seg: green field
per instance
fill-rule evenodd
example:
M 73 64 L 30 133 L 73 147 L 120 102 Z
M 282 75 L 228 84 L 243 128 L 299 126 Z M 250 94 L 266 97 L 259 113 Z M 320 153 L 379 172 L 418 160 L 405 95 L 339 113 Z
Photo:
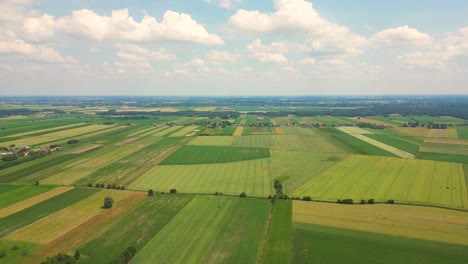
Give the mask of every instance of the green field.
M 212 194 L 216 192 L 221 192 L 225 194 L 230 194 L 237 195 L 244 191 L 248 195 L 264 197 L 273 194 L 273 180 L 270 176 L 269 171 L 269 159 L 257 159 L 253 160 L 225 163 L 193 165 L 160 165 L 155 167 L 133 182 L 129 187 L 130 189 L 141 190 L 145 191 L 149 189 L 153 189 L 158 191 L 167 192 L 172 188 L 176 188 L 178 192 L 189 193 L 207 193 Z
M 216 135 L 219 136 L 232 136 L 232 135 L 236 129 L 236 127 L 227 126 L 225 127 L 220 129 L 215 132 Z
M 389 156 L 394 157 L 396 155 L 382 149 L 364 141 L 345 133 L 335 129 L 328 130 L 326 131 L 330 132 L 334 142 L 341 146 L 345 149 L 349 149 L 354 153 L 370 155 L 385 156 Z
M 0 263 L 15 263 L 25 255 L 29 254 L 34 250 L 40 246 L 40 244 L 28 242 L 12 241 L 10 240 L 0 239 L 0 251 L 4 251 L 6 252 L 6 256 L 2 258 L 0 258 Z M 15 246 L 18 248 L 14 250 L 11 249 Z
M 80 263 L 105 263 L 111 260 L 117 256 L 129 246 L 135 247 L 138 252 L 158 233 L 192 200 L 192 196 L 154 196 L 156 197 L 146 198 L 144 202 L 127 212 L 120 218 L 113 222 L 103 230 L 101 234 L 91 239 L 77 249 L 83 254 L 87 256 L 82 259 Z
M 259 135 L 255 136 L 247 136 L 235 137 L 233 142 L 233 146 L 254 147 L 262 147 L 275 149 L 282 150 L 301 151 L 312 152 L 322 152 L 329 153 L 334 152 L 339 153 L 343 153 L 343 150 L 338 147 L 334 144 L 329 141 L 326 137 L 317 136 L 317 137 L 294 135 Z
M 294 234 L 294 263 L 387 263 L 391 264 L 396 263 L 414 263 L 429 264 L 454 263 L 452 264 L 464 263 L 468 257 L 468 247 L 459 245 L 455 245 L 435 242 L 378 234 L 313 225 L 293 223 Z
M 386 144 L 402 150 L 410 153 L 415 154 L 419 151 L 420 144 L 414 142 L 409 140 L 406 140 L 403 138 L 385 134 L 368 134 L 365 136 L 376 140 Z
M 294 192 L 296 196 L 310 196 L 314 199 L 331 201 L 350 198 L 357 202 L 361 200 L 373 198 L 379 201 L 386 202 L 389 198 L 399 202 L 421 204 L 427 204 L 459 208 L 468 208 L 468 196 L 464 176 L 462 164 L 420 160 L 408 160 L 385 157 L 359 156 L 353 155 L 324 172 L 319 176 L 311 180 Z
M 261 263 L 275 263 L 282 264 L 291 263 L 292 259 L 292 205 L 291 201 L 283 200 L 277 200 L 274 205 L 273 215 L 269 231 L 268 239 L 264 251 L 264 256 Z
M 439 153 L 421 152 L 417 154 L 417 158 L 421 159 L 432 160 L 442 161 L 451 162 L 455 162 L 468 164 L 468 155 L 459 155 L 453 154 Z
M 76 188 L 42 202 L 25 209 L 16 213 L 5 217 L 0 219 L 0 237 L 3 237 L 17 229 L 32 223 L 55 212 L 56 212 L 97 192 L 101 190 L 97 189 L 86 189 Z
M 209 196 L 197 196 L 168 223 L 133 259 L 131 263 L 152 263 L 156 260 L 161 263 L 253 263 L 257 261 L 262 240 L 264 236 L 269 209 L 269 201 L 260 199 L 245 199 Z
M 457 128 L 458 138 L 463 139 L 468 139 L 468 127 L 466 126 L 464 127 L 459 127 Z
M 205 146 L 184 146 L 160 163 L 162 165 L 175 165 L 204 164 L 221 163 L 239 161 L 257 159 L 266 158 L 270 156 L 270 151 L 266 148 L 240 147 Z
M 54 188 L 55 187 L 49 186 L 25 186 L 19 187 L 19 186 L 16 188 L 8 191 L 0 189 L 0 209 L 1 209 L 16 203 L 27 199 L 48 191 Z
M 318 134 L 318 133 L 317 129 L 313 128 L 292 127 L 290 127 L 284 126 L 286 127 L 281 127 L 285 135 L 294 135 L 313 136 L 317 136 Z

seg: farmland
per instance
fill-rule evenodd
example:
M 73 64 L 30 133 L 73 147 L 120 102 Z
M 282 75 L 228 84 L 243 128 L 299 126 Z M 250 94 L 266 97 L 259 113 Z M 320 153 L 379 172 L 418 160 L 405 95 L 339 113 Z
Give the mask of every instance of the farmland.
M 384 202 L 390 199 L 404 203 L 427 204 L 459 208 L 467 208 L 468 202 L 467 188 L 464 179 L 463 169 L 461 164 L 445 162 L 414 160 L 405 160 L 390 158 L 353 155 L 311 180 L 293 193 L 300 197 L 307 195 L 319 200 L 335 201 L 339 199 L 353 199 L 357 201 L 371 199 Z
M 427 102 L 418 100 L 410 107 L 395 99 L 363 99 L 282 97 L 260 98 L 174 98 L 105 97 L 91 103 L 88 97 L 76 105 L 57 104 L 49 107 L 25 103 L 25 107 L 35 112 L 24 116 L 0 118 L 1 165 L 0 170 L 0 263 L 39 263 L 59 253 L 71 255 L 80 252 L 79 263 L 110 263 L 124 253 L 129 246 L 136 252 L 130 263 L 416 263 L 462 263 L 467 257 L 468 185 L 468 162 L 466 118 L 456 106 L 444 108 L 458 98 L 451 98 L 438 116 L 418 112 Z M 103 209 L 103 200 L 107 197 L 113 198 L 113 208 Z M 12 104 L 0 106 L 0 114 L 12 112 Z M 429 129 L 422 125 L 446 124 L 446 128 Z M 60 151 L 47 151 L 51 144 L 61 144 Z M 37 157 L 34 149 L 40 146 L 47 149 Z M 31 148 L 27 150 L 14 148 L 27 143 Z M 70 139 L 78 139 L 72 144 L 66 142 Z

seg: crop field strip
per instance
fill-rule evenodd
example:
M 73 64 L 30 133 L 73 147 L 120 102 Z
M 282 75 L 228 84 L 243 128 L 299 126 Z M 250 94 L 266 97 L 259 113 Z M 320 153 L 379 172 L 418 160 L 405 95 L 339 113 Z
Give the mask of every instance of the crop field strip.
M 51 132 L 56 132 L 71 129 L 75 128 L 80 127 L 88 126 L 90 124 L 82 123 L 76 123 L 78 124 L 73 124 L 55 127 L 47 128 L 38 130 L 34 130 L 26 132 L 19 133 L 10 135 L 8 137 L 20 138 L 24 137 L 28 137 L 31 135 L 36 135 L 47 134 Z
M 182 128 L 183 127 L 177 126 L 171 126 L 161 130 L 159 130 L 155 133 L 151 135 L 154 137 L 161 137 L 166 136 L 173 133 L 173 132 Z
M 452 264 L 464 263 L 468 256 L 468 251 L 466 246 L 458 245 L 401 237 L 330 227 L 299 223 L 293 223 L 294 251 L 294 263 L 374 263 L 393 264 L 397 263 Z
M 48 191 L 55 187 L 49 186 L 11 186 L 15 188 L 1 188 L 0 197 L 0 209 L 5 208 L 14 204 Z
M 13 232 L 18 229 L 33 223 L 43 218 L 77 202 L 99 191 L 98 189 L 86 189 L 76 188 L 71 190 L 34 205 L 23 210 L 0 219 L 0 238 L 5 236 Z
M 330 201 L 350 198 L 356 201 L 373 198 L 379 201 L 385 202 L 389 199 L 393 199 L 398 202 L 418 204 L 427 204 L 457 208 L 468 208 L 468 200 L 467 189 L 464 179 L 462 164 L 420 160 L 406 160 L 383 157 L 361 156 L 353 155 L 344 160 L 311 180 L 295 191 L 294 195 L 299 197 L 310 196 L 314 199 Z
M 116 146 L 112 148 L 103 148 L 102 150 L 94 152 L 89 156 L 68 165 L 59 172 L 42 180 L 43 184 L 71 184 L 90 175 L 94 172 L 110 164 L 130 155 L 135 152 L 144 148 L 147 144 L 163 139 L 161 138 L 157 139 L 150 137 L 132 142 L 124 145 Z
M 1 258 L 2 263 L 17 263 L 20 259 L 24 257 L 24 251 L 27 255 L 28 254 L 39 247 L 40 247 L 40 245 L 36 243 L 28 242 L 12 241 L 3 239 L 0 239 L 0 251 L 5 250 L 3 251 L 7 252 L 6 256 L 5 256 Z M 17 250 L 10 250 L 15 246 L 19 247 L 18 248 Z
M 95 182 L 107 184 L 112 184 L 127 185 L 157 165 L 163 160 L 174 152 L 185 143 L 186 139 L 176 138 L 158 138 L 151 144 L 149 144 L 144 147 L 121 159 L 111 163 L 109 163 L 85 177 L 75 183 L 84 185 L 90 182 Z
M 293 201 L 293 222 L 325 226 L 398 236 L 468 246 L 466 223 L 468 222 L 468 213 L 459 211 L 439 208 L 415 206 L 395 205 L 378 204 L 349 206 L 349 205 L 296 201 Z
M 6 239 L 18 241 L 27 241 L 47 244 L 68 232 L 104 210 L 101 208 L 105 197 L 109 196 L 113 198 L 115 207 L 119 206 L 119 202 L 129 196 L 132 193 L 127 191 L 107 190 L 100 190 L 99 192 L 46 217 L 22 229 L 7 236 Z
M 442 153 L 452 154 L 459 155 L 468 155 L 468 145 L 445 144 L 424 142 L 421 146 L 419 150 L 421 152 Z
M 135 257 L 131 262 L 136 263 L 152 263 L 156 259 L 162 263 L 209 263 L 253 263 L 257 261 L 258 253 L 264 233 L 269 208 L 267 200 L 248 200 L 236 198 L 197 196 L 175 216 Z
M 371 138 L 378 141 L 383 143 L 394 147 L 401 150 L 405 151 L 414 155 L 418 152 L 420 147 L 420 143 L 415 142 L 404 138 L 388 134 L 367 134 L 366 137 Z
M 269 171 L 269 159 L 258 159 L 253 160 L 214 164 L 188 165 L 160 165 L 155 167 L 133 182 L 129 187 L 130 189 L 141 190 L 145 191 L 152 188 L 153 190 L 166 192 L 175 187 L 178 192 L 187 193 L 207 193 L 212 194 L 216 192 L 220 192 L 227 194 L 237 195 L 244 191 L 250 196 L 254 196 L 265 197 L 274 193 L 273 188 L 273 180 L 270 176 Z
M 159 164 L 164 165 L 178 165 L 201 164 L 221 163 L 266 158 L 270 157 L 270 152 L 268 148 L 239 147 L 211 146 L 188 146 L 184 146 Z
M 0 218 L 2 218 L 15 213 L 23 210 L 36 204 L 61 194 L 72 189 L 73 187 L 60 186 L 53 189 L 47 188 L 43 188 L 43 192 L 32 197 L 28 199 L 21 197 L 20 201 L 9 206 L 4 208 L 0 209 Z M 35 193 L 28 192 L 28 196 L 34 195 Z M 15 194 L 9 194 L 9 196 L 13 196 L 16 198 L 19 196 L 14 196 Z M 24 193 L 23 189 L 21 193 Z
M 269 232 L 265 248 L 264 257 L 261 263 L 279 263 L 277 264 L 291 263 L 292 257 L 292 209 L 292 203 L 288 200 L 277 200 L 274 205 L 273 214 Z
M 235 132 L 234 130 L 233 136 L 241 136 L 243 133 L 244 127 L 242 126 L 237 126 Z
M 234 137 L 228 136 L 197 136 L 186 145 L 206 146 L 231 146 L 234 140 Z
M 65 139 L 82 135 L 107 129 L 109 128 L 109 126 L 101 125 L 90 125 L 84 127 L 68 129 L 66 130 L 53 133 L 49 133 L 39 136 L 31 137 L 22 139 L 14 140 L 7 142 L 1 143 L 4 145 L 9 145 L 14 144 L 18 146 L 37 145 L 43 144 L 49 142 L 57 142 L 61 140 L 65 140 Z
M 91 239 L 98 238 L 102 238 L 102 232 L 106 232 L 114 223 L 119 222 L 122 218 L 126 218 L 126 227 L 131 226 L 135 219 L 135 215 L 132 215 L 133 219 L 127 217 L 129 212 L 138 207 L 145 200 L 146 196 L 144 193 L 132 192 L 116 206 L 115 206 L 110 210 L 104 210 L 68 232 L 49 243 L 42 246 L 30 254 L 21 258 L 18 264 L 23 264 L 36 263 L 42 261 L 48 257 L 58 254 L 58 253 L 69 252 Z M 98 261 L 97 263 L 103 263 L 115 257 L 103 253 L 108 253 L 107 249 L 104 251 L 100 252 L 99 256 L 107 257 L 107 260 L 102 262 Z M 114 234 L 122 235 L 130 231 L 136 234 L 133 229 L 124 231 L 121 225 L 119 228 Z M 113 246 L 114 250 L 120 250 L 119 253 L 123 251 L 122 247 L 128 247 L 124 242 L 119 246 Z M 83 257 L 83 253 L 81 261 L 82 262 L 90 258 L 89 256 Z M 106 244 L 101 242 L 100 246 Z M 121 241 L 112 241 L 118 243 Z
M 188 127 L 183 127 L 183 128 L 169 135 L 169 137 L 181 137 L 185 136 L 189 133 L 196 129 L 198 127 L 196 126 L 186 126 Z
M 3 123 L 4 124 L 0 125 L 6 129 L 3 129 L 1 134 L 3 139 L 5 137 L 10 137 L 13 135 L 23 133 L 28 133 L 34 131 L 46 129 L 54 128 L 67 125 L 71 125 L 84 122 L 82 119 L 70 118 L 51 119 L 47 119 L 43 120 L 34 118 L 30 119 L 29 117 L 24 119 L 19 119 Z

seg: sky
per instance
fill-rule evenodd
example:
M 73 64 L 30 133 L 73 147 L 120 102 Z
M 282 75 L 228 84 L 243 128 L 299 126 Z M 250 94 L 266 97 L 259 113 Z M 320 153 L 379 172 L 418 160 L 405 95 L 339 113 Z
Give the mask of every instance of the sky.
M 468 0 L 396 0 L 390 1 L 354 0 L 157 0 L 1 0 L 0 8 L 0 95 L 374 95 L 397 94 L 468 94 Z

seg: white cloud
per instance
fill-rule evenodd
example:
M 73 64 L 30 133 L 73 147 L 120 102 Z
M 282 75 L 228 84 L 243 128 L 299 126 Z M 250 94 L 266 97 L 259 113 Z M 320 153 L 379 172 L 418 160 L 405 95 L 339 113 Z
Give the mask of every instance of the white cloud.
M 305 58 L 300 61 L 299 60 L 299 64 L 304 65 L 311 65 L 316 63 L 316 60 L 313 58 L 307 57 L 309 58 Z
M 283 55 L 284 54 L 278 53 L 260 52 L 257 52 L 250 54 L 259 61 L 263 63 L 272 63 L 283 64 L 288 63 L 288 59 Z
M 166 61 L 175 60 L 176 56 L 170 53 L 163 49 L 156 51 L 152 51 L 144 48 L 137 45 L 131 44 L 120 44 L 116 46 L 119 48 L 117 55 L 120 58 L 131 61 L 138 61 L 155 60 Z
M 428 45 L 432 43 L 432 38 L 428 34 L 420 32 L 415 29 L 406 25 L 398 27 L 387 29 L 379 32 L 374 35 L 370 40 L 372 44 L 380 46 L 396 46 L 408 44 L 424 45 Z
M 53 17 L 46 15 L 36 18 L 31 18 L 26 20 L 24 26 L 31 39 L 42 39 L 53 36 L 55 32 L 59 32 L 79 37 L 100 41 L 115 40 L 138 41 L 165 40 L 188 42 L 201 44 L 214 45 L 221 45 L 225 43 L 218 35 L 211 34 L 188 14 L 166 11 L 163 16 L 163 20 L 159 22 L 153 17 L 145 15 L 140 22 L 135 21 L 129 14 L 127 9 L 113 10 L 111 16 L 101 16 L 91 10 L 83 9 L 73 11 L 71 15 L 54 19 Z
M 33 45 L 26 42 L 18 38 L 15 33 L 10 31 L 0 36 L 0 53 L 5 53 L 21 55 L 33 60 L 42 62 L 51 63 L 76 63 L 75 59 L 71 57 L 65 57 L 53 49 L 42 45 Z
M 239 4 L 245 1 L 243 0 L 203 0 L 206 2 L 210 3 L 214 3 L 218 5 L 219 7 L 230 10 L 231 9 L 236 9 L 236 4 Z
M 210 51 L 206 54 L 206 59 L 211 63 L 222 64 L 220 63 L 226 62 L 230 62 L 230 63 L 234 62 L 238 60 L 239 56 L 238 54 L 230 53 L 226 51 L 214 50 Z

